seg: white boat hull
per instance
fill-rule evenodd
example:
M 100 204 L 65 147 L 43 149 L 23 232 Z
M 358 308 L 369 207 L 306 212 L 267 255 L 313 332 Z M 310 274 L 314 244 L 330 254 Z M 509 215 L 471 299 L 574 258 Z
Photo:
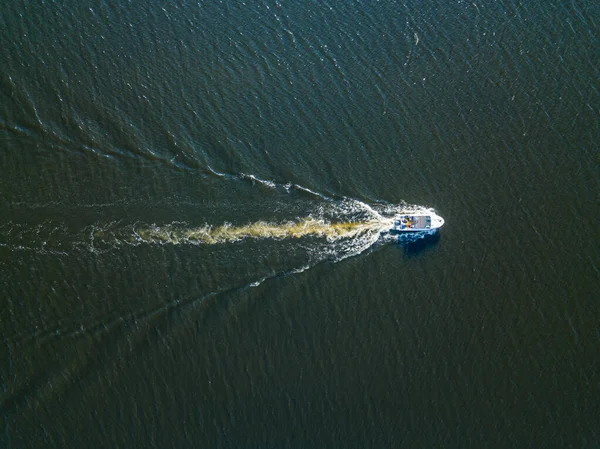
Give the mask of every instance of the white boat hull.
M 393 234 L 423 232 L 434 232 L 443 226 L 444 222 L 443 218 L 433 213 L 423 214 L 408 214 L 402 213 L 395 216 L 393 225 L 390 231 Z

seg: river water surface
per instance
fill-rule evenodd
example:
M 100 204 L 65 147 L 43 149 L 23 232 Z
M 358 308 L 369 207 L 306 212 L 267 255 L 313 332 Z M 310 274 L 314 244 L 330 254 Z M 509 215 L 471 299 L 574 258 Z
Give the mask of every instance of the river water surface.
M 262 1 L 7 1 L 0 13 L 0 442 L 2 448 L 172 448 L 600 447 L 600 306 L 599 35 L 600 7 L 592 0 Z M 399 242 L 384 232 L 397 210 L 435 211 L 447 221 L 438 235 Z

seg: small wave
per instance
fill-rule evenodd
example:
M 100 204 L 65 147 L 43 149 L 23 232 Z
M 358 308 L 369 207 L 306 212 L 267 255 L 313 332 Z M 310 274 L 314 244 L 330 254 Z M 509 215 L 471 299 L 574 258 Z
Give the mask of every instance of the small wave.
M 292 184 L 290 183 L 285 185 L 288 190 L 293 188 L 299 190 L 300 190 L 315 196 L 326 200 L 330 200 L 331 198 L 323 194 L 314 191 L 310 189 L 297 184 Z
M 260 184 L 264 185 L 270 188 L 276 188 L 277 184 L 273 181 L 264 180 L 250 174 L 240 173 L 239 177 L 242 179 L 248 179 L 252 181 L 253 183 L 256 182 Z

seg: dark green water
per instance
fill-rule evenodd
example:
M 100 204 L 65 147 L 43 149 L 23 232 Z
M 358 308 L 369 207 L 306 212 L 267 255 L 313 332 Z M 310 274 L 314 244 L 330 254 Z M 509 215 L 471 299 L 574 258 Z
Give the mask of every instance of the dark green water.
M 170 2 L 110 0 L 102 2 L 8 1 L 0 13 L 0 448 L 122 448 L 491 447 L 600 447 L 600 251 L 599 6 L 594 1 L 351 1 Z M 433 207 L 447 222 L 437 237 L 401 245 L 378 233 L 395 209 Z M 272 232 L 216 241 L 193 237 L 203 230 L 248 229 L 260 222 Z M 306 222 L 317 223 L 306 235 L 276 237 L 273 229 Z M 341 237 L 331 233 L 333 223 L 369 223 L 362 232 Z

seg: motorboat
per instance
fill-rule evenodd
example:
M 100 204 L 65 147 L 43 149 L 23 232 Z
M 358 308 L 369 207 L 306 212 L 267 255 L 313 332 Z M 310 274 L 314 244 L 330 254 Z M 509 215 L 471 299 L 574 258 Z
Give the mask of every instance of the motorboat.
M 444 223 L 444 219 L 441 217 L 433 213 L 426 214 L 408 214 L 400 213 L 395 216 L 393 224 L 390 233 L 395 234 L 415 232 L 429 232 L 427 231 L 436 232 Z

